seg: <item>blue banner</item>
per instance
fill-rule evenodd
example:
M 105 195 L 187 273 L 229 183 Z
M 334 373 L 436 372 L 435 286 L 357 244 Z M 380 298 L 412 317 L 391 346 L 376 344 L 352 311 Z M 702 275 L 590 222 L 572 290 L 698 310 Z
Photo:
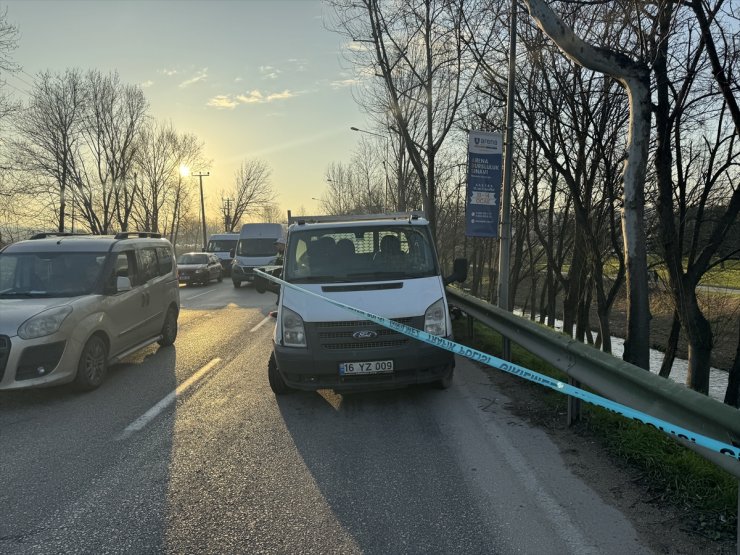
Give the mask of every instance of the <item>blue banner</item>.
M 502 138 L 499 132 L 470 131 L 469 135 L 466 204 L 466 235 L 473 237 L 498 237 L 500 196 L 502 179 Z

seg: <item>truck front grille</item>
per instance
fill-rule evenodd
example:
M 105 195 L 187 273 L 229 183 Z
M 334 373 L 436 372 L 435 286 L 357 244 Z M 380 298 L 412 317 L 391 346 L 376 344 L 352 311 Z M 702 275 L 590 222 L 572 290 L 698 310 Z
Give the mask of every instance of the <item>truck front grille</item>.
M 407 336 L 395 331 L 370 321 L 342 321 L 338 322 L 328 322 L 306 323 L 306 329 L 309 339 L 315 341 L 324 349 L 333 351 L 344 350 L 356 350 L 394 348 L 402 347 L 412 340 Z M 419 329 L 423 326 L 423 316 L 393 319 L 397 322 Z M 372 332 L 370 337 L 362 338 L 355 335 L 361 331 Z

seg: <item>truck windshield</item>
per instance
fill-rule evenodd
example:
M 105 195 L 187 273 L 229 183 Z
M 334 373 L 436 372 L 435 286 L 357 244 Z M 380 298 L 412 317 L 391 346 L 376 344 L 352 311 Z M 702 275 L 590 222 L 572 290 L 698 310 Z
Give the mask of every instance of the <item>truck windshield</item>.
M 210 252 L 227 252 L 227 253 L 231 250 L 236 248 L 237 244 L 237 240 L 228 240 L 225 239 L 221 240 L 210 240 L 208 244 L 207 251 Z
M 294 283 L 327 282 L 360 282 L 427 277 L 439 274 L 436 259 L 427 228 L 419 226 L 389 224 L 385 227 L 375 226 L 310 229 L 291 232 L 285 263 L 285 278 Z
M 237 250 L 236 252 L 237 256 L 250 257 L 261 257 L 276 256 L 277 252 L 276 241 L 276 237 L 270 238 L 248 238 L 239 240 Z

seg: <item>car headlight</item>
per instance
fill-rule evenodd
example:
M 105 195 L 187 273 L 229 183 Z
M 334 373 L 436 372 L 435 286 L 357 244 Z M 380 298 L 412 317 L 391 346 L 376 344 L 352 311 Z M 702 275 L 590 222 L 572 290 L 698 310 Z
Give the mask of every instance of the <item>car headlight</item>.
M 446 323 L 445 306 L 443 298 L 429 306 L 425 313 L 424 324 L 424 331 L 432 335 L 441 336 L 446 336 Z
M 196 269 L 196 273 L 203 273 L 208 270 L 207 269 L 206 267 L 200 267 Z
M 285 346 L 294 347 L 306 347 L 306 341 L 304 323 L 300 315 L 290 309 L 283 307 L 281 317 L 283 342 Z
M 24 339 L 32 339 L 49 335 L 56 333 L 67 316 L 72 313 L 72 307 L 68 305 L 54 308 L 42 312 L 32 317 L 23 323 L 18 329 L 18 336 Z

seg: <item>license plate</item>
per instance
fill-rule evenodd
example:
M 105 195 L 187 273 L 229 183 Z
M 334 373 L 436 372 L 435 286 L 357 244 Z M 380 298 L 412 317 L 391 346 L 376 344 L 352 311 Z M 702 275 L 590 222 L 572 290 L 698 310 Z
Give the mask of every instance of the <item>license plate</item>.
M 190 276 L 186 275 L 180 275 L 179 278 L 182 281 L 186 281 L 190 279 Z
M 378 373 L 388 373 L 393 372 L 393 360 L 385 360 L 383 361 L 348 362 L 339 364 L 339 375 L 375 374 Z

